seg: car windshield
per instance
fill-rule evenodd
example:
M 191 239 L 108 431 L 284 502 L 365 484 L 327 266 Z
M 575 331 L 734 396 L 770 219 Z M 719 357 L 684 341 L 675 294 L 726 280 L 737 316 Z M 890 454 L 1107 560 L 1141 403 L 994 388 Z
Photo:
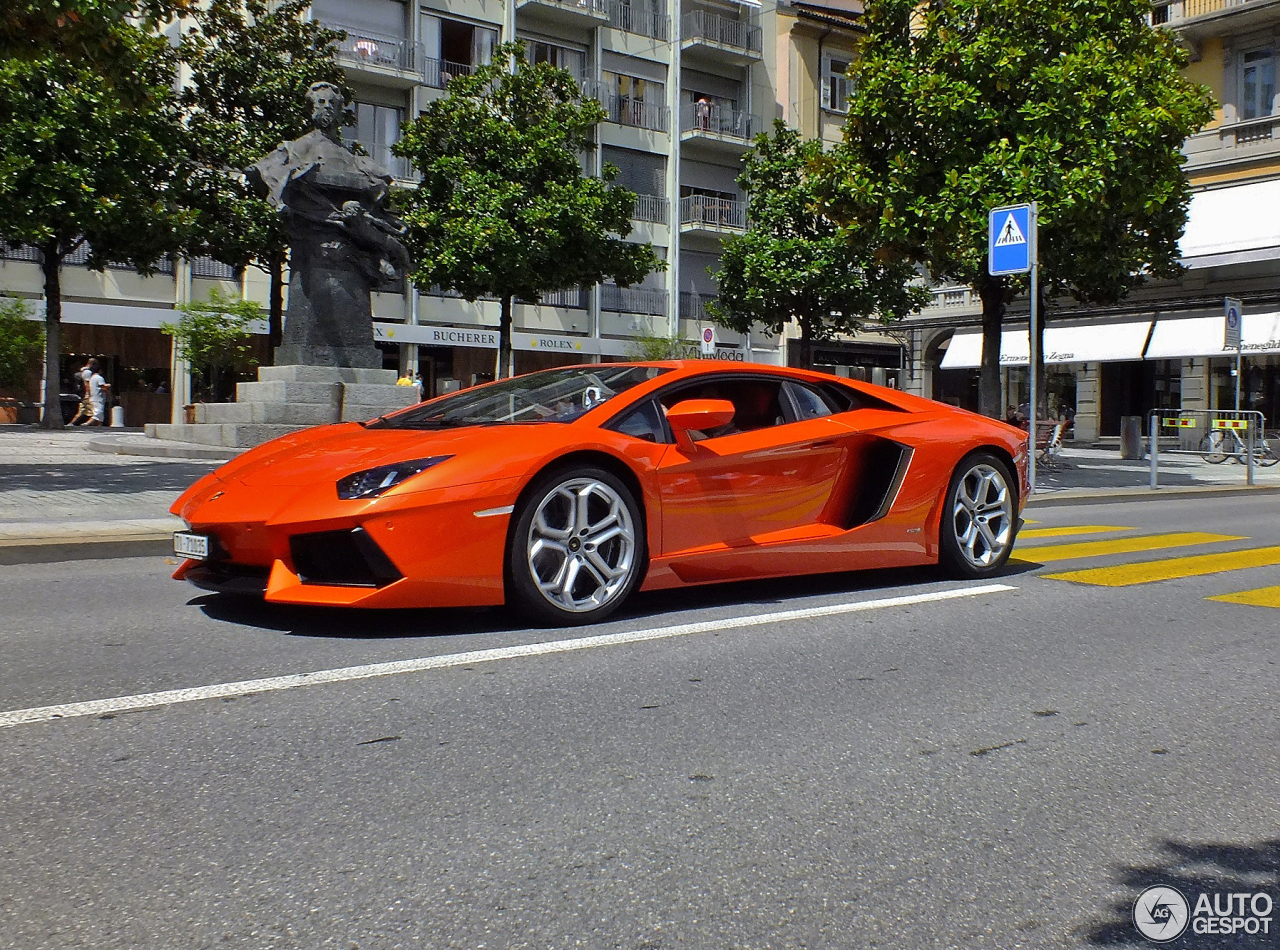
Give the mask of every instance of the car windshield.
M 652 366 L 619 365 L 615 368 L 597 365 L 559 368 L 521 376 L 435 399 L 416 408 L 378 420 L 371 426 L 391 428 L 446 428 L 463 426 L 529 423 L 567 423 L 632 387 L 666 373 L 669 369 Z

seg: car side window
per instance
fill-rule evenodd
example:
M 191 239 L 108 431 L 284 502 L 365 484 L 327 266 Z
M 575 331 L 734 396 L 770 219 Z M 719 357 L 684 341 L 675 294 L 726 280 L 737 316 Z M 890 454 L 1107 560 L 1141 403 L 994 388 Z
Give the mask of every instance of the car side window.
M 666 427 L 655 400 L 647 398 L 643 403 L 624 415 L 608 427 L 615 431 L 642 440 L 655 443 L 663 443 L 668 442 Z
M 824 393 L 805 384 L 790 380 L 787 384 L 788 391 L 793 401 L 798 421 L 825 417 L 834 414 L 837 410 L 833 407 Z
M 661 397 L 663 408 L 668 410 L 678 402 L 693 399 L 723 399 L 733 403 L 735 411 L 733 420 L 725 426 L 702 433 L 702 438 L 712 438 L 781 425 L 789 421 L 783 406 L 781 380 L 761 378 L 732 378 L 713 380 L 677 390 Z

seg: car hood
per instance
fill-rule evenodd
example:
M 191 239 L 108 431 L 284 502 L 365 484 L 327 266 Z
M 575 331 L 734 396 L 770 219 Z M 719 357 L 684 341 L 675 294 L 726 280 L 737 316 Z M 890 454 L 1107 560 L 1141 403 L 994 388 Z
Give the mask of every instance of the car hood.
M 267 444 L 231 463 L 217 474 L 222 481 L 237 481 L 249 487 L 287 487 L 334 481 L 352 473 L 397 462 L 436 456 L 468 456 L 468 473 L 479 475 L 489 467 L 482 463 L 487 458 L 510 461 L 513 441 L 528 441 L 530 426 L 473 427 L 441 430 L 419 430 L 380 428 L 367 429 L 357 424 L 345 424 L 314 429 Z

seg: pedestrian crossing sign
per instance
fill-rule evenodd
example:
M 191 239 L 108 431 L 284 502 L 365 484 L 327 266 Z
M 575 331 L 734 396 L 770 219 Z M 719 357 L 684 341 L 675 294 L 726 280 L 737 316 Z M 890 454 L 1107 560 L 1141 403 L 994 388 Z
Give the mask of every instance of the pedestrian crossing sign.
M 1029 272 L 1034 260 L 1036 228 L 1035 208 L 1031 203 L 992 209 L 989 216 L 989 241 L 988 272 L 994 276 Z

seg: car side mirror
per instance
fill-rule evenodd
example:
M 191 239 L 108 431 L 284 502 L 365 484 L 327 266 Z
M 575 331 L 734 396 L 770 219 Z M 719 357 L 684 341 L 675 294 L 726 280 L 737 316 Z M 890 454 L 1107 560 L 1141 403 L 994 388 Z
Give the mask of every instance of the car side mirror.
M 695 444 L 689 434 L 691 430 L 704 431 L 727 425 L 733 419 L 735 412 L 733 403 L 723 399 L 691 399 L 679 402 L 667 410 L 667 418 L 679 446 L 686 452 L 691 451 Z

